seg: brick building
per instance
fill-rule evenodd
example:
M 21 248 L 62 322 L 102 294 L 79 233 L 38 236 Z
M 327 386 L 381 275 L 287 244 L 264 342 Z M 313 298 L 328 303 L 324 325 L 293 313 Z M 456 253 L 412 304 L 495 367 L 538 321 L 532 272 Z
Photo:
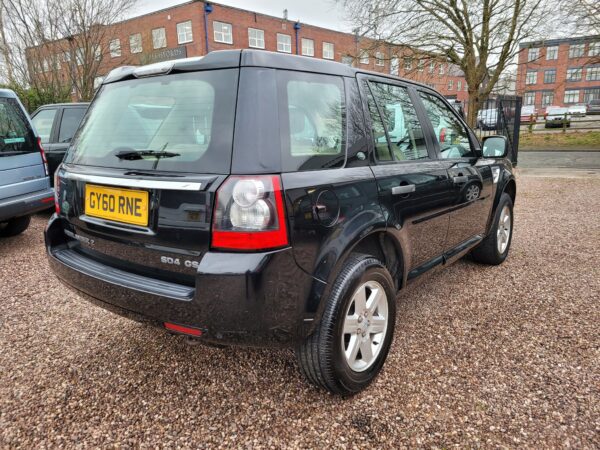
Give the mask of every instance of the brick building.
M 517 84 L 517 94 L 523 96 L 523 105 L 534 105 L 538 108 L 544 108 L 550 105 L 563 106 L 586 103 L 593 99 L 600 98 L 600 35 L 576 38 L 560 39 L 521 43 L 518 59 Z
M 467 97 L 467 85 L 462 72 L 456 67 L 438 56 L 419 53 L 409 48 L 387 44 L 383 45 L 366 38 L 359 38 L 354 35 L 228 6 L 200 1 L 191 1 L 186 3 L 128 19 L 110 26 L 106 41 L 93 51 L 100 65 L 98 75 L 103 76 L 115 67 L 131 64 L 142 64 L 163 60 L 204 55 L 209 51 L 242 48 L 262 49 L 326 59 L 344 63 L 368 70 L 397 75 L 427 84 L 449 97 L 464 101 Z M 78 54 L 62 56 L 58 54 L 56 43 L 48 43 L 41 49 L 29 53 L 38 73 L 53 71 L 67 80 L 66 71 L 72 69 Z M 74 53 L 88 51 L 83 49 L 74 49 Z

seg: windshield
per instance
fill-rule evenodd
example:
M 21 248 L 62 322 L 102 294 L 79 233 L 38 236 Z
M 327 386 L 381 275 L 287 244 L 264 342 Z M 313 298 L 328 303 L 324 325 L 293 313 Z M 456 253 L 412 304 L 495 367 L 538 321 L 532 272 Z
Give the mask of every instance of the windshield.
M 24 112 L 21 108 L 16 99 L 0 97 L 0 157 L 5 156 L 10 156 L 38 151 L 34 143 L 34 137 Z
M 185 73 L 124 81 L 105 85 L 91 106 L 77 134 L 65 160 L 69 163 L 94 166 L 134 169 L 206 173 L 227 173 L 230 168 L 238 69 Z

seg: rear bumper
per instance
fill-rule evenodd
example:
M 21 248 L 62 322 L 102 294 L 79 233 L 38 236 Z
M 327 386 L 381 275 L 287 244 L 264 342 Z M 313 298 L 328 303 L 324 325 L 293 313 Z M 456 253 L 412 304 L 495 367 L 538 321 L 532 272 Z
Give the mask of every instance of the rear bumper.
M 166 322 L 202 330 L 201 339 L 214 343 L 265 346 L 291 346 L 309 334 L 313 317 L 306 313 L 306 305 L 314 280 L 297 266 L 290 248 L 268 253 L 237 254 L 208 252 L 202 257 L 193 286 L 187 286 L 119 270 L 93 260 L 80 251 L 80 243 L 64 236 L 62 220 L 53 215 L 46 230 L 46 242 L 51 269 L 64 283 L 95 304 L 124 316 L 163 327 Z
M 17 217 L 28 215 L 47 209 L 53 206 L 54 192 L 52 188 L 48 188 L 41 191 L 34 192 L 7 199 L 0 199 L 0 221 L 8 220 Z

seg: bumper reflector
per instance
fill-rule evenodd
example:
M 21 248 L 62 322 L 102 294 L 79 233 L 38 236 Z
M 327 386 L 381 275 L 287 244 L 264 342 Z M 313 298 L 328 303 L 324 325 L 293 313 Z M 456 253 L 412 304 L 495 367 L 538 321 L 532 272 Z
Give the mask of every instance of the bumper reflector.
M 200 336 L 202 335 L 202 331 L 198 329 L 194 328 L 187 327 L 171 323 L 165 322 L 164 325 L 166 329 L 172 331 L 192 336 Z

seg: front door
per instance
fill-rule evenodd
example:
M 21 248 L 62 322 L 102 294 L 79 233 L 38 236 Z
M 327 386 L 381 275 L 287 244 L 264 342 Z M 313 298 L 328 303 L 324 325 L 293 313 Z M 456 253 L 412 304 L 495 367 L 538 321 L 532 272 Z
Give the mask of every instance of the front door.
M 372 168 L 378 184 L 380 202 L 388 217 L 388 228 L 404 247 L 408 247 L 411 260 L 405 262 L 412 273 L 418 273 L 420 268 L 429 268 L 442 262 L 443 248 L 448 228 L 448 208 L 451 201 L 451 189 L 447 171 L 444 165 L 434 159 L 431 137 L 426 134 L 422 128 L 418 112 L 414 105 L 410 87 L 399 82 L 373 78 L 364 78 L 361 83 L 368 107 L 374 144 L 374 159 Z

